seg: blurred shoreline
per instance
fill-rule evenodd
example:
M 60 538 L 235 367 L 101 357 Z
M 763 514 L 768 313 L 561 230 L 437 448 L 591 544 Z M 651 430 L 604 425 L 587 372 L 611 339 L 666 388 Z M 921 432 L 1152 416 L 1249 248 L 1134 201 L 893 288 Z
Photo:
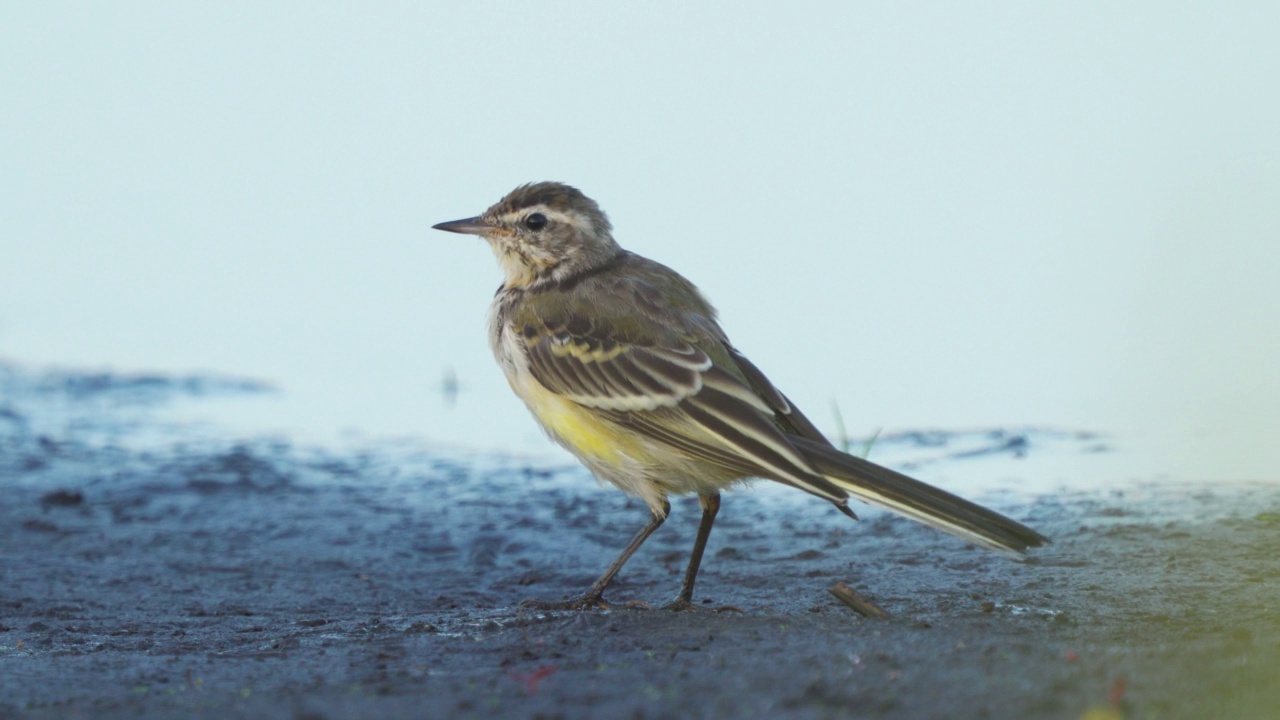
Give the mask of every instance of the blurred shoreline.
M 905 433 L 876 440 L 922 472 L 946 476 L 972 463 L 1005 469 L 973 497 L 1046 533 L 1054 540 L 1025 563 L 1013 562 L 874 509 L 856 523 L 803 493 L 768 482 L 726 495 L 695 598 L 702 607 L 735 606 L 743 612 L 629 610 L 539 614 L 518 609 L 526 596 L 560 598 L 584 588 L 645 516 L 642 504 L 593 483 L 582 467 L 494 453 L 456 454 L 410 439 L 328 446 L 232 432 L 217 424 L 171 423 L 167 403 L 258 397 L 270 389 L 243 379 L 36 371 L 0 364 L 0 568 L 0 716 L 24 718 L 420 717 L 424 706 L 451 717 L 547 717 L 571 711 L 599 716 L 837 718 L 964 717 L 1016 718 L 1143 717 L 1271 717 L 1280 705 L 1280 619 L 1273 610 L 1280 579 L 1274 556 L 1280 484 L 1133 480 L 1119 487 L 1064 483 L 1045 491 L 1015 473 L 1036 471 L 1036 454 L 1109 458 L 1112 440 L 1089 433 Z M 608 597 L 658 605 L 673 593 L 699 517 L 695 498 L 674 501 L 672 518 L 625 568 Z M 826 592 L 837 581 L 857 588 L 892 614 L 885 622 L 857 617 Z

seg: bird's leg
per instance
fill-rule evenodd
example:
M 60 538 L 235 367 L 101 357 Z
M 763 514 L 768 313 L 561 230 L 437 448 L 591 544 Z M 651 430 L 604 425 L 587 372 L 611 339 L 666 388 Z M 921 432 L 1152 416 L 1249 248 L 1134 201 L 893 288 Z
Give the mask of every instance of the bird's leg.
M 720 507 L 720 493 L 699 494 L 699 499 L 703 513 L 681 590 L 676 599 L 663 608 L 676 611 L 691 610 L 697 608 L 692 602 L 693 591 L 703 554 L 716 516 Z
M 607 609 L 611 607 L 602 597 L 604 590 L 629 559 L 658 527 L 662 525 L 670 509 L 670 502 L 664 499 L 661 513 L 654 513 L 650 520 L 634 537 L 614 562 L 608 567 L 604 573 L 582 596 L 559 602 L 544 601 L 533 599 L 522 602 L 520 607 L 542 610 L 578 610 L 596 608 Z

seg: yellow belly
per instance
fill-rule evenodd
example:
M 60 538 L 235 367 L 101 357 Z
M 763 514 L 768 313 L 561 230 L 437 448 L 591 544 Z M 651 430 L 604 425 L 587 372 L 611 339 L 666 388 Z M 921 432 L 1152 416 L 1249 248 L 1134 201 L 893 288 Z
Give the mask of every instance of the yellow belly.
M 520 388 L 513 382 L 513 389 L 520 395 L 536 418 L 555 439 L 576 455 L 586 460 L 610 466 L 620 466 L 641 449 L 633 436 L 611 426 L 605 421 L 592 416 L 591 411 L 542 387 L 536 380 L 531 379 Z

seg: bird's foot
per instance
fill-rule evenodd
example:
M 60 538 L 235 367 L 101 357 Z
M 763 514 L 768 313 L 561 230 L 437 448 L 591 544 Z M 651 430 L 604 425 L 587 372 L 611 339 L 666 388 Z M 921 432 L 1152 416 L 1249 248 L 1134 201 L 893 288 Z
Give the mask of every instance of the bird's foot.
M 746 613 L 743 609 L 736 606 L 726 605 L 713 607 L 697 605 L 688 599 L 682 598 L 677 599 L 663 606 L 662 609 L 677 612 L 715 612 L 717 613 L 728 612 Z
M 521 610 L 540 610 L 544 611 L 565 610 L 575 610 L 579 611 L 596 609 L 609 610 L 621 608 L 626 609 L 652 609 L 649 604 L 639 601 L 631 601 L 619 604 L 612 603 L 605 600 L 601 594 L 589 594 L 563 601 L 547 601 L 535 599 L 529 599 L 522 602 L 519 606 Z
M 562 601 L 550 601 L 535 599 L 527 599 L 520 603 L 520 610 L 540 610 L 544 611 L 563 610 L 611 609 L 612 605 L 604 600 L 602 596 L 589 594 Z

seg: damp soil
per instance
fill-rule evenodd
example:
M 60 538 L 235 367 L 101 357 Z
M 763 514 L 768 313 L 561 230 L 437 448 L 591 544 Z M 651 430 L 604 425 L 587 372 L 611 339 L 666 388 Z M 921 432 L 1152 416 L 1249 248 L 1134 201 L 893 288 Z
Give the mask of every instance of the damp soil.
M 698 613 L 632 608 L 552 613 L 519 610 L 525 598 L 559 599 L 585 589 L 647 517 L 644 508 L 572 467 L 533 467 L 512 458 L 446 457 L 407 443 L 341 449 L 302 447 L 281 439 L 223 438 L 179 431 L 174 439 L 132 445 L 121 438 L 152 422 L 136 410 L 169 395 L 258 391 L 253 384 L 206 379 L 36 373 L 0 366 L 0 717 L 75 718 L 619 717 L 624 718 L 1280 718 L 1280 483 L 1213 482 L 1192 486 L 1136 481 L 1122 489 L 1068 490 L 1027 497 L 1006 493 L 977 498 L 1032 525 L 1055 541 L 1028 563 L 1014 562 L 892 516 L 870 511 L 856 524 L 822 502 L 765 488 L 726 495 L 697 587 Z M 671 519 L 631 561 L 608 594 L 611 599 L 661 605 L 676 593 L 699 516 L 696 501 L 677 501 Z M 855 588 L 891 614 L 878 620 L 856 614 L 827 591 L 839 582 Z

